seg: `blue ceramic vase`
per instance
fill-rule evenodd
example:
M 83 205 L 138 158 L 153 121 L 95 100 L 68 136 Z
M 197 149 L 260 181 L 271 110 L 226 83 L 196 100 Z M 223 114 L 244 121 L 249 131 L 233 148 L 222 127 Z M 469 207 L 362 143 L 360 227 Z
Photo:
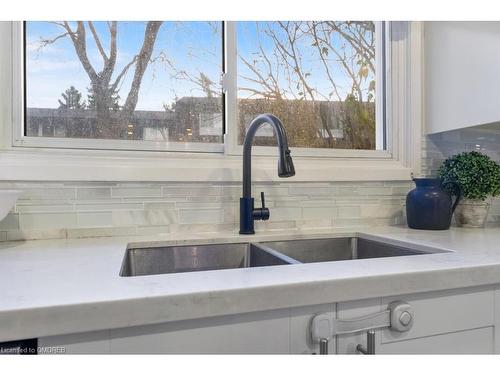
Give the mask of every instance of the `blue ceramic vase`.
M 451 195 L 443 189 L 442 180 L 438 178 L 414 178 L 416 188 L 409 192 L 406 199 L 406 205 L 407 223 L 409 227 L 414 229 L 435 230 L 445 230 L 450 228 L 453 213 L 460 199 L 460 194 L 455 198 L 454 203 Z

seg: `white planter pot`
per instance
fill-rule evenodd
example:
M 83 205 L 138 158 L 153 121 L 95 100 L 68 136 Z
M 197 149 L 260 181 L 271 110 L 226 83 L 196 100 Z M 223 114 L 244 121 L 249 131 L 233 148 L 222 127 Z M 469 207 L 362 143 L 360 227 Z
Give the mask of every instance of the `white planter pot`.
M 491 198 L 486 199 L 485 201 L 479 200 L 465 199 L 464 197 L 457 206 L 454 213 L 456 222 L 458 226 L 462 227 L 479 228 L 484 227 L 486 222 L 489 210 L 491 203 Z

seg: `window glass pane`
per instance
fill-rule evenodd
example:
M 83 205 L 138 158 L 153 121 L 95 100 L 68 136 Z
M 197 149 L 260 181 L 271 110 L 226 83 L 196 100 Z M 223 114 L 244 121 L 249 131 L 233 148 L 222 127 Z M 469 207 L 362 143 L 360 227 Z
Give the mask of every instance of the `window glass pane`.
M 237 22 L 238 68 L 239 141 L 241 145 L 247 125 L 258 114 L 268 112 L 275 114 L 285 124 L 290 146 L 312 148 L 369 149 L 381 149 L 376 144 L 375 73 L 375 24 L 370 21 L 351 22 L 327 21 L 298 21 L 290 22 L 281 21 L 277 22 Z M 260 129 L 256 136 L 255 145 L 275 145 L 272 128 L 267 126 Z
M 35 137 L 50 137 L 182 142 L 223 143 L 222 114 L 223 110 L 221 80 L 222 66 L 222 22 L 81 22 L 59 21 L 55 22 L 26 22 L 25 42 L 26 46 L 26 114 L 25 135 Z

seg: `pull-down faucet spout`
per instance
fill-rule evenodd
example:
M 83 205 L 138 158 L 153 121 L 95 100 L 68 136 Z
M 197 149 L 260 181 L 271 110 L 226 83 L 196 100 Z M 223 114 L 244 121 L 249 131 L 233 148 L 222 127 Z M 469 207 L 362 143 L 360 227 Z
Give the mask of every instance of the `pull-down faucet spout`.
M 277 117 L 271 114 L 261 114 L 252 121 L 248 129 L 244 140 L 243 149 L 243 195 L 240 199 L 240 234 L 254 234 L 254 220 L 268 220 L 270 215 L 269 209 L 265 207 L 264 192 L 261 193 L 262 207 L 257 209 L 254 208 L 254 199 L 251 195 L 251 153 L 253 141 L 256 133 L 260 126 L 267 123 L 273 127 L 277 140 L 279 152 L 278 169 L 278 177 L 291 177 L 295 175 L 295 171 L 288 144 L 285 130 L 283 125 Z

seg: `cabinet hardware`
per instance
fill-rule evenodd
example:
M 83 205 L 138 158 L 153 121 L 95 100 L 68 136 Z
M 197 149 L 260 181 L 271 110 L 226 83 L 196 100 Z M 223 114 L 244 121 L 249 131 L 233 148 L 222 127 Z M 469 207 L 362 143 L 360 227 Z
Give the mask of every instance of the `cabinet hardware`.
M 363 345 L 359 344 L 358 344 L 356 348 L 357 351 L 363 354 L 370 355 L 374 355 L 375 353 L 375 331 L 373 330 L 368 330 L 367 333 L 367 344 L 366 349 Z
M 328 314 L 324 313 L 313 316 L 310 323 L 310 330 L 312 342 L 316 344 L 320 344 L 326 340 L 326 345 L 333 336 L 354 333 L 369 330 L 371 331 L 376 328 L 383 328 L 387 327 L 394 331 L 403 332 L 410 330 L 413 324 L 414 318 L 414 313 L 411 305 L 403 301 L 394 301 L 389 304 L 387 309 L 380 312 L 359 317 L 352 319 L 334 319 Z
M 328 348 L 329 340 L 325 338 L 324 338 L 319 341 L 320 350 L 320 355 L 324 355 L 328 354 Z

